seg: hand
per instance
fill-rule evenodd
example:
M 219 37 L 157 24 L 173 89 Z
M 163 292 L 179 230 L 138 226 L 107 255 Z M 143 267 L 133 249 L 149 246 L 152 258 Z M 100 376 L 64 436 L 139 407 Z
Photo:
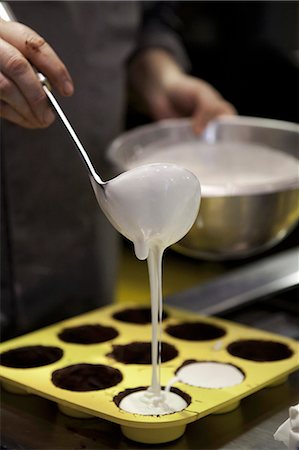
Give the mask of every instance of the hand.
M 157 92 L 156 96 L 152 97 L 151 108 L 153 117 L 157 120 L 179 117 L 192 117 L 193 124 L 193 128 L 196 133 L 201 133 L 209 121 L 221 115 L 229 115 L 236 114 L 234 107 L 221 96 L 211 85 L 204 81 L 184 74 L 181 74 L 170 82 L 164 84 L 162 88 Z
M 42 72 L 48 79 L 53 88 L 57 90 L 63 97 L 73 94 L 73 84 L 67 69 L 47 42 L 34 31 L 26 26 L 16 22 L 7 22 L 0 19 L 0 116 L 10 121 L 27 128 L 43 128 L 49 126 L 53 121 L 55 117 L 49 104 L 45 93 L 31 65 Z
M 228 102 L 208 83 L 200 79 L 191 76 L 184 73 L 171 56 L 163 50 L 155 49 L 151 49 L 146 51 L 141 55 L 131 64 L 130 71 L 130 77 L 131 83 L 141 102 L 144 109 L 156 120 L 171 118 L 186 117 L 192 117 L 194 131 L 200 133 L 205 127 L 209 121 L 218 116 L 236 114 L 234 107 Z

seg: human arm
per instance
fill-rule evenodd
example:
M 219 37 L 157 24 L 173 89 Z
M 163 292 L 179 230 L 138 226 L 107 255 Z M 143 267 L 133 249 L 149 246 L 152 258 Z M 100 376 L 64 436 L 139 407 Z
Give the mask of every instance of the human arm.
M 43 128 L 48 126 L 54 121 L 54 115 L 48 103 L 47 98 L 37 77 L 32 67 L 32 64 L 45 75 L 54 89 L 64 96 L 73 94 L 73 84 L 70 76 L 64 64 L 46 41 L 34 31 L 25 25 L 15 22 L 6 22 L 0 18 L 0 117 L 27 128 Z
M 194 129 L 199 132 L 203 129 L 209 120 L 221 114 L 235 114 L 235 108 L 225 100 L 218 91 L 205 81 L 188 75 L 190 64 L 180 37 L 182 26 L 177 11 L 177 2 L 167 1 L 167 2 L 160 1 L 156 2 L 143 2 L 143 18 L 139 33 L 137 47 L 130 60 L 129 67 L 129 86 L 136 103 L 151 117 L 156 120 L 168 118 L 189 116 L 193 118 Z
M 205 81 L 186 74 L 182 68 L 170 54 L 163 49 L 153 48 L 149 48 L 141 52 L 130 65 L 130 82 L 136 96 L 137 95 L 144 108 L 151 117 L 156 120 L 179 117 L 192 117 L 193 125 L 195 131 L 200 132 L 207 124 L 212 119 L 220 115 L 228 115 L 236 113 L 234 107 L 222 97 L 220 93 Z

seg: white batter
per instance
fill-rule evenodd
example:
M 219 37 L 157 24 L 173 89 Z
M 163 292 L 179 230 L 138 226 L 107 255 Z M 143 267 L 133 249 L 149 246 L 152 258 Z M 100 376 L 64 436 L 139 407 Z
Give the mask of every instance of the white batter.
M 150 415 L 159 415 L 181 410 L 185 408 L 187 404 L 179 395 L 161 390 L 160 377 L 160 355 L 162 320 L 162 281 L 161 276 L 162 256 L 165 249 L 179 240 L 188 232 L 197 217 L 200 201 L 200 186 L 197 177 L 182 167 L 171 164 L 164 163 L 145 165 L 125 172 L 109 182 L 105 188 L 105 198 L 98 198 L 100 204 L 108 217 L 117 230 L 134 243 L 136 256 L 141 260 L 148 259 L 148 264 L 151 294 L 152 322 L 152 376 L 151 385 L 148 391 L 141 391 L 126 396 L 120 403 L 120 408 L 134 413 Z
M 183 144 L 166 145 L 162 148 L 148 148 L 135 154 L 133 160 L 129 162 L 129 168 L 136 167 L 141 164 L 145 164 L 153 162 L 165 162 L 178 164 L 192 171 L 200 180 L 202 192 L 202 196 L 231 195 L 238 193 L 270 192 L 293 183 L 298 185 L 299 179 L 299 161 L 294 157 L 284 152 L 263 145 L 233 142 L 222 142 L 210 144 L 201 142 L 191 142 Z
M 194 386 L 205 388 L 222 388 L 234 386 L 240 384 L 244 379 L 244 374 L 236 367 L 232 365 L 218 362 L 195 362 L 184 366 L 177 372 L 176 377 L 172 382 L 179 381 Z
M 165 391 L 161 391 L 159 396 L 155 395 L 151 395 L 151 393 L 147 391 L 139 391 L 128 395 L 121 400 L 120 404 L 120 408 L 128 412 L 133 413 L 137 413 L 143 415 L 164 415 L 169 414 L 183 410 L 187 407 L 187 402 L 180 396 L 172 392 Z
M 189 231 L 195 220 L 198 212 L 200 199 L 200 187 L 197 178 L 190 172 L 182 167 L 172 164 L 160 163 L 141 166 L 123 173 L 110 181 L 105 188 L 106 198 L 99 200 L 107 216 L 118 231 L 134 243 L 136 256 L 141 260 L 148 259 L 150 249 L 158 248 L 162 251 L 179 240 Z

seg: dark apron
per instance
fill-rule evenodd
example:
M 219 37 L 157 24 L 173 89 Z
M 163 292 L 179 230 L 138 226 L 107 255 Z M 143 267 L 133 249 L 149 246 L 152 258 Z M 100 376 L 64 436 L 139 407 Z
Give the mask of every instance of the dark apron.
M 16 300 L 13 316 L 18 318 L 18 331 L 85 311 L 112 301 L 117 271 L 118 236 L 99 209 L 87 175 L 74 146 L 60 122 L 56 120 L 55 124 L 45 130 L 26 130 L 4 121 L 2 128 L 2 149 L 5 153 L 5 177 L 7 204 L 4 221 L 9 225 L 12 256 L 12 267 Z M 106 180 L 113 176 L 113 171 L 105 159 L 106 146 L 123 130 L 126 86 L 125 63 L 134 48 L 140 15 L 139 2 L 118 1 L 56 2 L 9 2 L 19 21 L 33 28 L 49 42 L 66 64 L 74 80 L 75 92 L 72 98 L 58 100 L 73 125 L 100 175 Z M 4 316 L 11 312 L 8 308 Z

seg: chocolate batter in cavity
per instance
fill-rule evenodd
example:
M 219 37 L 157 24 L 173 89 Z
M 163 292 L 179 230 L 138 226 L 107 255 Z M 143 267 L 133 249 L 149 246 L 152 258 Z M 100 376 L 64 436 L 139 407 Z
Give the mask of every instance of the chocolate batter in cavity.
M 129 344 L 123 345 L 113 345 L 113 349 L 111 353 L 106 355 L 113 358 L 117 361 L 121 362 L 125 364 L 151 364 L 151 342 L 134 342 Z M 162 341 L 161 356 L 161 362 L 163 363 L 169 361 L 173 359 L 178 355 L 178 351 L 173 345 L 163 342 Z
M 228 345 L 227 350 L 231 355 L 244 359 L 260 362 L 273 361 L 277 361 L 289 358 L 293 355 L 293 352 L 286 344 L 279 342 L 263 340 L 253 340 L 239 340 L 232 343 Z
M 58 336 L 62 341 L 70 343 L 84 344 L 84 345 L 100 343 L 108 341 L 118 336 L 118 332 L 115 328 L 101 325 L 97 324 L 87 324 L 82 326 L 64 328 L 58 335 Z
M 102 364 L 75 364 L 57 370 L 52 373 L 52 381 L 54 385 L 62 389 L 81 392 L 100 390 L 112 387 L 122 381 L 122 375 L 119 370 Z
M 223 337 L 226 333 L 225 329 L 214 325 L 203 322 L 183 322 L 178 324 L 168 326 L 165 330 L 168 334 L 176 338 L 191 341 L 206 341 L 216 339 Z
M 0 356 L 0 361 L 1 365 L 8 367 L 17 368 L 31 368 L 43 366 L 51 364 L 61 359 L 63 355 L 63 350 L 57 347 L 44 346 L 40 345 L 34 346 L 28 346 L 16 348 L 2 353 Z
M 128 308 L 120 311 L 113 314 L 113 318 L 122 322 L 132 323 L 137 324 L 150 324 L 151 322 L 151 308 L 149 307 L 144 307 L 140 308 Z M 168 318 L 168 314 L 167 313 L 163 311 L 162 317 L 162 321 Z

